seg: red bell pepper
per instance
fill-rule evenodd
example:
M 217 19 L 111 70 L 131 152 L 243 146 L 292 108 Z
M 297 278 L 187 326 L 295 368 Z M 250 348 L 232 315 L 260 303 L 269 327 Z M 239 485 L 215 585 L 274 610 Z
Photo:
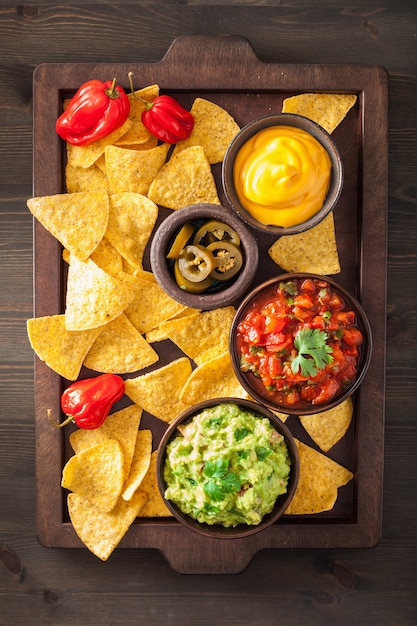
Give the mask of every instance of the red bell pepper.
M 86 429 L 95 429 L 102 425 L 107 417 L 113 404 L 123 397 L 125 387 L 123 379 L 119 376 L 112 374 L 103 374 L 96 377 L 78 381 L 69 386 L 63 393 L 61 397 L 61 407 L 63 411 L 67 416 L 66 420 L 60 424 L 53 423 L 60 428 L 73 421 L 81 428 Z
M 71 100 L 67 108 L 56 122 L 56 131 L 60 137 L 71 144 L 83 146 L 94 142 L 104 137 L 121 126 L 127 119 L 130 109 L 130 102 L 123 88 L 117 85 L 115 80 L 104 82 L 97 80 L 92 80 L 85 83 L 81 86 Z
M 194 117 L 189 111 L 182 107 L 178 101 L 172 97 L 167 95 L 157 96 L 152 102 L 148 102 L 139 97 L 135 93 L 132 78 L 132 71 L 128 75 L 133 96 L 138 99 L 145 105 L 146 109 L 142 112 L 141 117 L 142 122 L 145 127 L 153 135 L 162 141 L 170 144 L 174 144 L 189 137 L 194 127 Z

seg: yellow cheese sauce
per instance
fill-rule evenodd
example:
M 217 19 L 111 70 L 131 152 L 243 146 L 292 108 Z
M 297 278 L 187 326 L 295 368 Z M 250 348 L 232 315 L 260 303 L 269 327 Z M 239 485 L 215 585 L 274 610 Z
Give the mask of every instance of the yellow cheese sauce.
M 237 153 L 234 165 L 234 183 L 237 195 L 242 205 L 256 220 L 265 225 L 288 227 L 302 223 L 313 216 L 323 205 L 330 184 L 331 162 L 326 150 L 312 135 L 301 129 L 289 126 L 274 126 L 260 131 L 248 140 Z

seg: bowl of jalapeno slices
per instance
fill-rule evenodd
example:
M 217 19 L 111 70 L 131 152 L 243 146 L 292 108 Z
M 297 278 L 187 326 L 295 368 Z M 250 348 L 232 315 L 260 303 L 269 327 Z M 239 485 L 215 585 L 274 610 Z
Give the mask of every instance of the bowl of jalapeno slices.
M 242 296 L 249 288 L 255 276 L 258 265 L 258 247 L 254 237 L 244 222 L 220 205 L 204 204 L 189 205 L 169 215 L 158 228 L 153 238 L 150 251 L 150 262 L 155 278 L 168 295 L 177 301 L 189 307 L 207 310 L 230 305 Z

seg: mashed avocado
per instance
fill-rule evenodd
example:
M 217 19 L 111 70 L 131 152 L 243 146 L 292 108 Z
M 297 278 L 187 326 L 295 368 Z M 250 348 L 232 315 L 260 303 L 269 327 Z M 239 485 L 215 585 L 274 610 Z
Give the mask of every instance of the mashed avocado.
M 203 410 L 188 423 L 180 427 L 180 434 L 167 445 L 164 475 L 167 486 L 164 497 L 173 502 L 184 512 L 200 522 L 222 525 L 228 527 L 240 524 L 257 525 L 267 513 L 271 511 L 278 496 L 286 492 L 290 468 L 290 460 L 284 437 L 276 431 L 268 419 L 257 415 L 234 404 L 224 403 Z

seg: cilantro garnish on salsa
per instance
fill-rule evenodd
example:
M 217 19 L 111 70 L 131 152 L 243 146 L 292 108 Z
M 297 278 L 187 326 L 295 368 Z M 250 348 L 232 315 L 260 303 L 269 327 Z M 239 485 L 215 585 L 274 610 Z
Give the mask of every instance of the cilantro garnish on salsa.
M 341 295 L 328 282 L 314 278 L 297 278 L 279 283 L 273 294 L 255 302 L 238 327 L 238 345 L 240 352 L 240 370 L 251 373 L 260 379 L 277 404 L 294 407 L 325 404 L 346 387 L 356 376 L 363 336 L 357 325 L 355 313 L 347 307 Z

